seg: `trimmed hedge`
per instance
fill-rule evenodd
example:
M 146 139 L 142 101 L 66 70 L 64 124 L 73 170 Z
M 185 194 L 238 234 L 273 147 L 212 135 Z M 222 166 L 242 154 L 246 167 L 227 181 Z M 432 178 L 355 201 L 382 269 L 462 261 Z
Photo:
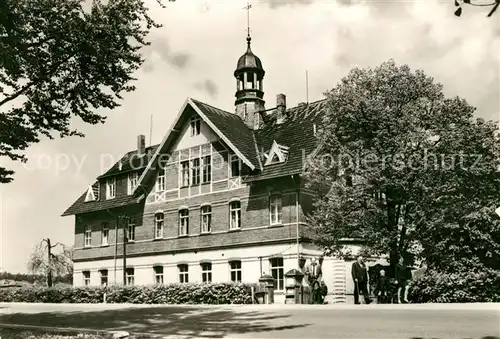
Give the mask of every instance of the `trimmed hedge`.
M 220 283 L 187 283 L 184 284 L 150 285 L 144 286 L 122 286 L 118 285 L 106 287 L 99 286 L 73 287 L 35 287 L 11 288 L 0 290 L 0 302 L 23 302 L 46 303 L 102 303 L 105 292 L 107 303 L 159 304 L 252 304 L 251 289 L 252 285 L 246 284 Z
M 411 282 L 409 298 L 411 302 L 418 303 L 427 303 L 431 302 L 440 303 L 456 303 L 479 302 L 500 302 L 500 271 L 494 271 L 476 272 L 464 270 L 464 272 L 456 273 L 441 273 L 428 270 L 423 276 Z

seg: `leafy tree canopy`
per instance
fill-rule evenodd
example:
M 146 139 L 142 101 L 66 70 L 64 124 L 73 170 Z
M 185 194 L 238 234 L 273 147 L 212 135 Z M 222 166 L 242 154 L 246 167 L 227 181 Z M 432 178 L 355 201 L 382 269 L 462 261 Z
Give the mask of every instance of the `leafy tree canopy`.
M 48 259 L 48 245 L 42 241 L 34 249 L 30 256 L 28 263 L 28 269 L 31 274 L 45 275 L 49 272 L 56 276 L 73 275 L 73 248 L 62 245 L 63 250 L 58 253 L 51 253 L 51 260 Z M 57 244 L 50 247 L 56 247 Z
M 89 124 L 103 123 L 106 118 L 95 112 L 100 108 L 114 109 L 118 106 L 123 92 L 133 91 L 133 73 L 144 63 L 139 50 L 150 43 L 145 40 L 151 28 L 160 26 L 149 16 L 143 0 L 110 0 L 106 1 L 62 0 L 0 0 L 0 156 L 5 156 L 15 161 L 26 161 L 24 152 L 29 145 L 39 142 L 41 136 L 52 138 L 55 133 L 63 137 L 83 134 L 71 127 L 71 119 L 77 117 Z M 13 171 L 0 166 L 0 183 L 12 181 Z
M 328 254 L 345 255 L 345 239 L 356 239 L 362 241 L 372 253 L 389 254 L 393 266 L 401 256 L 411 254 L 426 258 L 430 266 L 444 270 L 454 270 L 460 267 L 498 269 L 500 262 L 500 220 L 493 212 L 500 204 L 500 179 L 499 175 L 500 143 L 496 123 L 473 118 L 474 109 L 463 99 L 457 97 L 447 98 L 443 95 L 442 86 L 420 70 L 412 71 L 407 65 L 399 66 L 391 60 L 374 69 L 353 69 L 337 86 L 327 93 L 329 108 L 318 136 L 321 147 L 308 161 L 307 172 L 308 186 L 317 192 L 318 197 L 314 205 L 315 211 L 308 217 L 314 233 L 313 238 Z

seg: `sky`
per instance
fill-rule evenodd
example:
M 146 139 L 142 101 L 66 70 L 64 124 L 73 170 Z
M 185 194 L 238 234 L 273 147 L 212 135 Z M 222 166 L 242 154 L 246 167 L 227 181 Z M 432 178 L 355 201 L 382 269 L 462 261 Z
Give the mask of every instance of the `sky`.
M 165 3 L 167 7 L 163 9 L 156 4 L 156 0 L 149 0 L 150 14 L 164 27 L 154 30 L 149 37 L 152 45 L 143 51 L 146 62 L 137 74 L 136 91 L 125 95 L 120 108 L 100 112 L 108 117 L 104 125 L 88 126 L 76 121 L 74 126 L 86 134 L 85 138 L 75 137 L 41 141 L 27 151 L 28 163 L 22 164 L 0 159 L 1 163 L 16 171 L 14 182 L 0 186 L 0 270 L 11 272 L 25 272 L 29 256 L 36 244 L 45 238 L 71 246 L 74 240 L 74 217 L 60 216 L 86 189 L 95 178 L 107 170 L 123 153 L 135 149 L 138 134 L 146 135 L 146 143 L 159 144 L 187 97 L 191 97 L 229 111 L 233 111 L 236 82 L 233 75 L 237 60 L 246 50 L 247 13 L 244 9 L 247 0 L 179 0 Z M 366 1 L 346 0 L 254 1 L 250 13 L 252 51 L 261 59 L 265 70 L 264 87 L 267 107 L 274 107 L 277 93 L 285 93 L 288 108 L 305 101 L 307 92 L 310 101 L 324 99 L 323 93 L 332 88 L 354 67 L 374 67 L 392 58 L 399 64 L 407 64 L 413 69 L 421 69 L 444 85 L 445 95 L 462 97 L 477 108 L 476 115 L 489 120 L 500 120 L 499 102 L 500 12 L 490 19 L 486 17 L 489 9 L 465 7 L 461 18 L 452 15 L 455 9 L 452 0 L 394 0 Z M 306 69 L 308 74 L 308 91 L 306 91 Z

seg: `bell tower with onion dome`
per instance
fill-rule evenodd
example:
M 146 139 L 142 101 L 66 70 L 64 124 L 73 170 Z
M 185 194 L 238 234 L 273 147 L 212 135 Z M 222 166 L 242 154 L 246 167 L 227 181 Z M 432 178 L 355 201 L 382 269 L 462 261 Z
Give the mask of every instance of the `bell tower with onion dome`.
M 241 117 L 246 123 L 249 128 L 254 129 L 258 129 L 261 123 L 261 118 L 259 112 L 265 110 L 265 102 L 263 99 L 264 94 L 263 89 L 263 80 L 265 72 L 262 66 L 261 60 L 251 51 L 251 44 L 250 29 L 248 24 L 247 35 L 247 51 L 239 58 L 234 75 L 237 81 L 236 83 L 237 87 L 235 105 L 235 113 Z M 247 14 L 250 7 L 248 4 L 247 9 Z

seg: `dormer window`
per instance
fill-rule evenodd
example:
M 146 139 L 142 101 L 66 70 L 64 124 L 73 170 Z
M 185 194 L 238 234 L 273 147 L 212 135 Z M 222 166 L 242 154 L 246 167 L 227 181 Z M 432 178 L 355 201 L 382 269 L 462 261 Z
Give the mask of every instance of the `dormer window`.
M 191 129 L 191 136 L 195 136 L 200 134 L 201 128 L 201 119 L 197 116 L 193 116 L 191 119 L 191 125 L 190 123 Z
M 127 187 L 128 195 L 131 195 L 136 187 L 138 182 L 138 173 L 136 172 L 134 173 L 129 173 L 128 178 L 128 183 Z
M 274 141 L 271 148 L 268 153 L 265 153 L 264 156 L 265 161 L 264 165 L 266 166 L 285 162 L 287 160 L 288 152 L 289 148 L 286 146 L 280 145 L 275 141 Z
M 273 154 L 273 156 L 270 162 L 272 163 L 270 164 L 278 163 L 282 162 L 281 161 L 278 155 L 277 154 Z
M 116 181 L 113 177 L 113 179 L 108 179 L 106 183 L 106 199 L 110 199 L 115 198 L 116 194 Z
M 92 186 L 89 186 L 86 194 L 85 201 L 86 202 L 95 201 L 96 199 L 93 188 Z

